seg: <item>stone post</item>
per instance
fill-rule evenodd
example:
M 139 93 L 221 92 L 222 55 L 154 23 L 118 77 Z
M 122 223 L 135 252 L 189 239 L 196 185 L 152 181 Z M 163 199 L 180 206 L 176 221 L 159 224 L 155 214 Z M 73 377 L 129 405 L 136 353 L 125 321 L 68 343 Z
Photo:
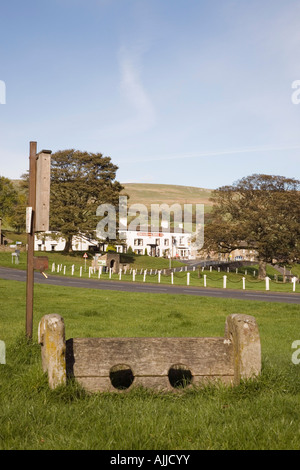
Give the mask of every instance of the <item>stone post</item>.
M 38 334 L 38 341 L 41 346 L 42 362 L 43 369 L 48 375 L 49 386 L 53 389 L 58 386 L 66 384 L 66 360 L 65 355 L 66 351 L 65 336 L 65 327 L 63 319 L 59 314 L 50 314 L 44 316 L 39 323 Z
M 225 328 L 225 337 L 233 343 L 234 363 L 234 384 L 238 385 L 241 379 L 246 379 L 260 375 L 261 369 L 261 346 L 259 332 L 255 318 L 252 316 L 241 314 L 232 314 L 227 317 Z

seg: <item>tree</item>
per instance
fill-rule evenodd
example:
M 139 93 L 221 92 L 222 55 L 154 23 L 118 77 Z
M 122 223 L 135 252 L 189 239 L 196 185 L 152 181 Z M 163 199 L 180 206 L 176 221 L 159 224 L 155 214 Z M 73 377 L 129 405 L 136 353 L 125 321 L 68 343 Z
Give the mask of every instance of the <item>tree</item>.
M 51 162 L 50 210 L 50 225 L 51 229 L 59 232 L 66 240 L 65 251 L 70 251 L 72 248 L 72 237 L 80 233 L 86 236 L 93 237 L 97 224 L 96 209 L 100 204 L 109 203 L 116 206 L 119 201 L 119 193 L 123 188 L 119 182 L 115 180 L 116 174 L 118 167 L 112 163 L 110 157 L 105 157 L 100 153 L 94 153 L 82 152 L 72 149 L 52 153 Z
M 25 231 L 26 225 L 26 207 L 28 204 L 28 193 L 29 173 L 21 175 L 21 179 L 20 179 L 15 186 L 16 192 L 16 199 L 14 209 L 12 214 L 10 218 L 10 224 L 14 229 L 17 233 L 21 233 Z
M 254 249 L 258 253 L 259 267 L 259 278 L 264 278 L 266 274 L 266 263 L 279 263 L 296 262 L 300 260 L 300 181 L 295 179 L 281 176 L 254 174 L 238 181 L 231 186 L 223 186 L 214 191 L 212 199 L 214 203 L 211 222 L 205 227 L 204 242 L 204 250 L 222 253 L 228 253 L 238 248 Z
M 6 178 L 7 177 L 0 176 L 0 217 L 11 217 L 12 213 L 14 207 L 17 202 L 17 192 L 14 187 L 10 179 Z
M 26 213 L 27 199 L 27 195 L 19 191 L 18 190 L 16 203 L 14 208 L 13 213 L 10 219 L 10 223 L 14 230 L 19 234 L 25 231 L 26 225 Z

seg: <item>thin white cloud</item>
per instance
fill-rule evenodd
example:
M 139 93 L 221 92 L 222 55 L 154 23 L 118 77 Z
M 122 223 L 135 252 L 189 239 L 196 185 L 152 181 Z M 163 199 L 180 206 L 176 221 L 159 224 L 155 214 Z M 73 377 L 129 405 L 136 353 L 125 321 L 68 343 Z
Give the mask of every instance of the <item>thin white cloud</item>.
M 122 94 L 126 99 L 131 107 L 134 109 L 135 115 L 129 119 L 130 127 L 133 126 L 133 129 L 140 130 L 146 130 L 152 127 L 156 121 L 156 112 L 153 104 L 142 82 L 141 75 L 141 52 L 134 50 L 129 51 L 126 47 L 121 47 L 120 54 L 120 68 L 121 72 L 120 89 Z
M 268 152 L 273 151 L 292 150 L 296 150 L 300 149 L 300 144 L 293 146 L 266 146 L 250 147 L 233 149 L 227 150 L 215 151 L 199 153 L 188 153 L 184 154 L 170 155 L 147 157 L 134 160 L 125 160 L 129 163 L 133 163 L 143 161 L 144 163 L 147 162 L 167 160 L 186 159 L 198 158 L 207 157 L 215 157 L 227 155 L 234 155 L 248 153 Z

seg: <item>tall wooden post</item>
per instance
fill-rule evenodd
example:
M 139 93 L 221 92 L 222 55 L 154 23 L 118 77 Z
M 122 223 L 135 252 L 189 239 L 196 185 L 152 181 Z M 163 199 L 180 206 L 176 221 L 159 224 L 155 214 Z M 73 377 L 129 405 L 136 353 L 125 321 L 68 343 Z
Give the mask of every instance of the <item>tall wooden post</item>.
M 30 339 L 32 338 L 33 324 L 33 307 L 34 285 L 34 245 L 35 223 L 36 195 L 36 174 L 37 142 L 30 142 L 29 171 L 29 186 L 28 207 L 32 209 L 30 224 L 27 229 L 27 271 L 26 294 L 26 336 Z
M 27 272 L 26 295 L 26 334 L 29 339 L 32 339 L 33 323 L 33 309 L 34 287 L 34 269 L 38 267 L 40 268 L 40 264 L 35 263 L 34 250 L 35 232 L 43 232 L 49 230 L 49 214 L 50 192 L 50 180 L 51 150 L 43 150 L 37 155 L 37 142 L 30 142 L 29 171 L 29 186 L 28 205 L 26 213 L 27 251 Z

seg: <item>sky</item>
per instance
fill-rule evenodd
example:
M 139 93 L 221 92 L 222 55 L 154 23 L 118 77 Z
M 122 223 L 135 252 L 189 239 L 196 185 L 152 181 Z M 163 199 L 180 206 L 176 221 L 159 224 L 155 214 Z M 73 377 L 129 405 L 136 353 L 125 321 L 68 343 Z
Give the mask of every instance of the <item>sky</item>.
M 212 189 L 232 183 L 245 176 L 260 173 L 300 178 L 300 1 L 291 0 L 11 0 L 0 4 L 0 174 L 15 180 L 29 169 L 29 143 L 36 140 L 38 151 L 45 149 L 55 151 L 74 148 L 78 150 L 102 153 L 118 166 L 117 180 L 123 183 L 151 183 L 185 185 Z

